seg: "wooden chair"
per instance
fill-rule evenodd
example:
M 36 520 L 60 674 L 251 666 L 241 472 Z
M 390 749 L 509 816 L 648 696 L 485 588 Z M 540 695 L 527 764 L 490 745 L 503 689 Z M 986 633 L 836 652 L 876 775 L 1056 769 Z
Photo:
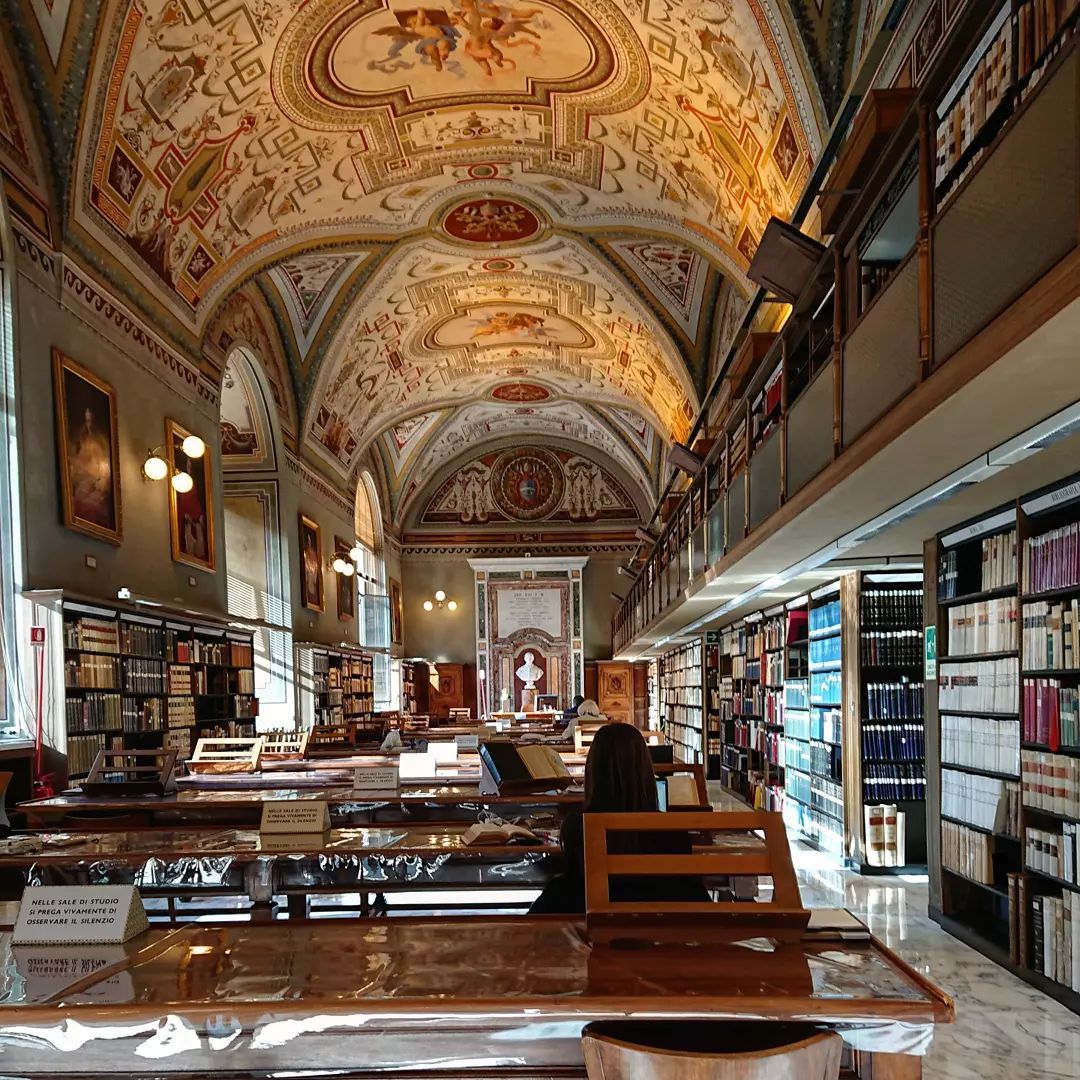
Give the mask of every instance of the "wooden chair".
M 589 1024 L 582 1032 L 582 1048 L 589 1080 L 836 1080 L 840 1072 L 843 1041 L 838 1034 L 811 1025 L 760 1023 L 706 1023 L 674 1021 L 630 1024 L 617 1022 Z
M 686 934 L 689 926 L 697 934 L 721 940 L 762 933 L 781 940 L 798 940 L 809 921 L 809 910 L 803 907 L 782 816 L 774 812 L 729 812 L 585 814 L 584 819 L 586 922 L 594 940 L 609 934 L 626 937 L 619 929 L 629 927 L 655 939 L 669 940 Z M 612 889 L 612 877 L 627 879 L 669 878 L 696 879 L 703 883 L 712 878 L 771 878 L 773 891 L 769 901 L 647 901 L 616 899 Z M 618 853 L 619 842 L 609 843 L 612 833 L 646 834 L 675 833 L 720 836 L 724 843 L 694 844 L 689 853 Z

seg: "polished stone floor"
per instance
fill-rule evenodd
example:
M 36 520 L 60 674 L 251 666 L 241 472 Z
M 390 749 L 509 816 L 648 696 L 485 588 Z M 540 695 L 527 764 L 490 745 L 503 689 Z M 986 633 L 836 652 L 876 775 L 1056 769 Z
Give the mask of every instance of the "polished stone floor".
M 793 857 L 806 907 L 847 908 L 868 925 L 872 933 L 952 996 L 956 1004 L 956 1024 L 939 1028 L 924 1064 L 924 1080 L 1078 1080 L 1080 1076 L 1080 1017 L 946 933 L 927 916 L 928 890 L 925 876 L 899 877 L 867 877 L 835 868 L 831 860 L 802 843 L 793 844 Z M 719 809 L 745 809 L 744 805 L 710 783 L 710 798 Z

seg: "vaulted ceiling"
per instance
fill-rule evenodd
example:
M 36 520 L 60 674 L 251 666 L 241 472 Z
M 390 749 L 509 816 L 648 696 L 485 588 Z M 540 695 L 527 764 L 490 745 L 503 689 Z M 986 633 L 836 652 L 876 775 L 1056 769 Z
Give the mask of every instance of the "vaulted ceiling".
M 855 0 L 449 0 L 421 8 L 406 0 L 0 0 L 8 12 L 6 47 L 17 51 L 42 129 L 24 145 L 24 172 L 33 173 L 35 145 L 51 160 L 40 178 L 65 250 L 97 272 L 169 337 L 219 377 L 231 342 L 261 336 L 264 365 L 286 432 L 327 470 L 349 481 L 362 460 L 379 460 L 398 512 L 434 470 L 504 434 L 554 434 L 614 456 L 647 493 L 656 492 L 662 445 L 687 434 L 708 380 L 710 358 L 735 327 L 750 291 L 744 273 L 770 214 L 789 215 L 807 181 L 846 70 L 859 19 Z M 19 141 L 20 122 L 0 83 L 0 150 Z

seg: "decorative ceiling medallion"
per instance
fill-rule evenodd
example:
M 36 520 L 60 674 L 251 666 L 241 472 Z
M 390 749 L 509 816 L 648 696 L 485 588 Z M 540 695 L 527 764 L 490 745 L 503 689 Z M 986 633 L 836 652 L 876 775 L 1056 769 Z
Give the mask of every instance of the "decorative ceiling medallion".
M 510 518 L 525 521 L 537 520 L 548 516 L 560 503 L 563 493 L 563 470 L 558 460 L 549 452 L 535 447 L 523 448 L 519 447 L 506 452 L 499 457 L 492 468 L 491 481 L 491 495 L 497 507 Z
M 527 402 L 532 403 L 548 400 L 552 395 L 546 388 L 532 383 L 517 382 L 500 385 L 494 388 L 491 392 L 490 397 L 499 401 L 515 403 Z
M 451 239 L 463 243 L 489 246 L 520 243 L 534 238 L 541 232 L 543 225 L 537 213 L 518 201 L 502 198 L 480 198 L 461 203 L 447 212 L 442 221 L 442 229 Z
M 397 116 L 448 106 L 501 104 L 549 106 L 551 93 L 585 93 L 607 82 L 618 67 L 613 48 L 594 20 L 570 0 L 537 0 L 515 9 L 487 0 L 452 0 L 421 8 L 400 0 L 310 0 L 286 27 L 274 58 L 274 96 L 296 122 L 318 129 L 341 130 L 357 126 L 357 111 L 388 105 Z

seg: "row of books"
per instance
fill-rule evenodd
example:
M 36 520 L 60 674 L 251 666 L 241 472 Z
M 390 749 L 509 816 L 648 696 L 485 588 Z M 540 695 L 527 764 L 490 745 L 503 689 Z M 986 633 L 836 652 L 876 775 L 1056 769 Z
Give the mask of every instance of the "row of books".
M 899 587 L 867 589 L 863 591 L 861 601 L 861 624 L 863 628 L 872 629 L 878 628 L 889 629 L 906 626 L 917 627 L 922 620 L 923 589 L 919 587 Z
M 1032 952 L 1031 963 L 1033 968 L 1048 978 L 1075 991 L 1080 991 L 1080 893 L 1066 888 L 1060 898 L 1051 896 L 1036 896 L 1032 898 L 1031 925 Z
M 182 665 L 170 664 L 168 668 L 168 694 L 173 695 L 189 695 L 193 693 L 192 674 L 190 667 Z
M 860 641 L 860 656 L 862 664 L 868 666 L 920 666 L 922 662 L 922 633 L 918 629 L 889 631 L 871 631 L 862 633 Z
M 117 694 L 89 693 L 80 697 L 70 697 L 65 700 L 65 711 L 66 727 L 68 731 L 90 731 L 103 729 L 118 730 L 122 725 L 121 698 Z
M 81 655 L 76 658 L 70 657 L 65 660 L 65 685 L 70 688 L 119 689 L 120 664 L 117 657 L 92 655 Z
M 1023 750 L 1021 756 L 1021 775 L 1025 805 L 1061 816 L 1080 820 L 1080 758 L 1040 751 Z
M 196 719 L 196 707 L 193 698 L 176 698 L 170 697 L 167 702 L 168 727 L 173 728 L 181 728 L 194 726 Z
M 924 683 L 906 680 L 894 682 L 870 682 L 865 685 L 866 705 L 865 718 L 870 721 L 892 721 L 921 720 L 924 716 Z
M 233 641 L 219 641 L 209 642 L 196 637 L 192 645 L 190 656 L 193 663 L 215 666 L 252 667 L 254 658 L 253 647 L 247 644 Z
M 1030 670 L 1063 669 L 1080 669 L 1080 599 L 1074 598 L 1068 601 L 1053 603 L 1040 601 L 1024 604 L 1022 623 L 1024 668 Z
M 1073 522 L 1024 541 L 1024 579 L 1026 593 L 1037 593 L 1045 591 L 1080 586 L 1080 522 Z
M 1007 20 L 971 72 L 967 82 L 950 107 L 939 119 L 936 134 L 936 152 L 935 185 L 939 187 L 944 183 L 994 112 L 1010 92 L 1012 85 L 1012 60 L 1013 42 L 1011 21 Z M 951 186 L 939 193 L 942 199 Z
M 163 736 L 163 748 L 167 750 L 174 750 L 180 760 L 187 760 L 192 756 L 194 749 L 192 734 L 188 728 L 166 730 Z
M 1021 803 L 1020 786 L 1017 782 L 942 768 L 941 814 L 945 817 L 998 834 L 1019 837 Z
M 121 626 L 121 648 L 125 655 L 160 658 L 164 650 L 164 631 L 162 627 L 122 621 Z
M 943 820 L 941 824 L 941 863 L 943 867 L 973 881 L 990 885 L 994 884 L 994 864 L 995 842 L 993 837 L 955 822 Z
M 895 804 L 864 805 L 866 848 L 866 861 L 870 866 L 891 867 L 905 866 L 906 862 L 906 814 L 898 811 Z
M 1025 831 L 1025 866 L 1072 884 L 1080 884 L 1077 862 L 1077 835 L 1079 826 L 1074 823 L 1064 823 L 1060 833 L 1029 827 Z
M 827 706 L 839 706 L 842 699 L 842 679 L 840 671 L 834 671 L 816 672 L 812 670 L 810 677 L 810 705 Z
M 825 742 L 813 741 L 809 745 L 810 771 L 816 776 L 836 781 L 842 781 L 842 752 L 840 746 Z
M 136 694 L 164 694 L 166 687 L 166 671 L 163 660 L 128 658 L 123 663 L 123 688 L 126 692 Z
M 75 734 L 67 739 L 67 764 L 69 776 L 84 776 L 89 772 L 99 752 L 119 744 L 122 740 L 116 736 Z
M 1019 665 L 1016 659 L 952 663 L 942 662 L 939 671 L 939 706 L 943 711 L 1017 713 L 1019 706 Z
M 1015 718 L 1002 719 L 944 714 L 940 717 L 941 731 L 941 751 L 943 763 L 1019 777 L 1020 761 L 1020 726 Z
M 1074 685 L 1063 685 L 1059 679 L 1037 678 L 1024 680 L 1024 711 L 1023 724 L 1025 741 L 1037 743 L 1056 749 L 1060 747 L 1080 747 L 1080 689 Z
M 812 638 L 838 632 L 840 628 L 840 615 L 841 605 L 838 597 L 818 606 L 814 606 L 809 609 L 808 625 L 810 638 Z
M 925 766 L 921 762 L 917 764 L 863 764 L 863 796 L 865 802 L 872 803 L 884 800 L 905 801 L 924 801 L 926 796 L 926 783 Z
M 128 732 L 159 731 L 164 728 L 164 719 L 163 700 L 156 698 L 138 700 L 126 699 L 123 703 L 122 711 L 123 729 Z
M 940 600 L 948 600 L 969 592 L 986 591 L 1009 587 L 1016 584 L 1017 542 L 1015 530 L 984 538 L 981 542 L 979 573 L 975 581 L 970 581 L 966 574 L 961 586 L 961 574 L 966 568 L 963 563 L 966 552 L 963 546 L 951 548 L 943 553 L 939 572 L 938 595 Z
M 252 737 L 255 732 L 255 725 L 253 720 L 237 720 L 233 721 L 218 721 L 212 726 L 207 725 L 200 728 L 199 735 L 204 738 L 243 738 Z
M 955 606 L 948 609 L 948 625 L 947 632 L 948 654 L 950 658 L 982 653 L 1012 651 L 1017 650 L 1017 600 L 1014 596 Z
M 840 665 L 842 658 L 841 639 L 839 635 L 810 640 L 809 645 L 809 661 L 811 670 Z
M 801 678 L 797 679 L 784 679 L 784 705 L 786 710 L 797 709 L 807 709 L 809 705 L 809 691 L 808 678 Z
M 925 732 L 922 724 L 878 724 L 862 724 L 862 746 L 864 758 L 869 760 L 914 761 L 922 761 L 925 756 Z
M 735 746 L 754 749 L 760 751 L 764 751 L 766 743 L 766 734 L 767 730 L 764 722 L 757 720 L 737 720 L 733 726 L 733 735 L 732 742 Z
M 120 651 L 119 627 L 115 621 L 88 617 L 83 617 L 72 620 L 64 620 L 64 643 L 66 649 L 95 653 L 116 653 Z
M 1019 78 L 1025 78 L 1041 60 L 1065 23 L 1076 10 L 1078 0 L 1030 0 L 1017 10 L 1017 65 Z

